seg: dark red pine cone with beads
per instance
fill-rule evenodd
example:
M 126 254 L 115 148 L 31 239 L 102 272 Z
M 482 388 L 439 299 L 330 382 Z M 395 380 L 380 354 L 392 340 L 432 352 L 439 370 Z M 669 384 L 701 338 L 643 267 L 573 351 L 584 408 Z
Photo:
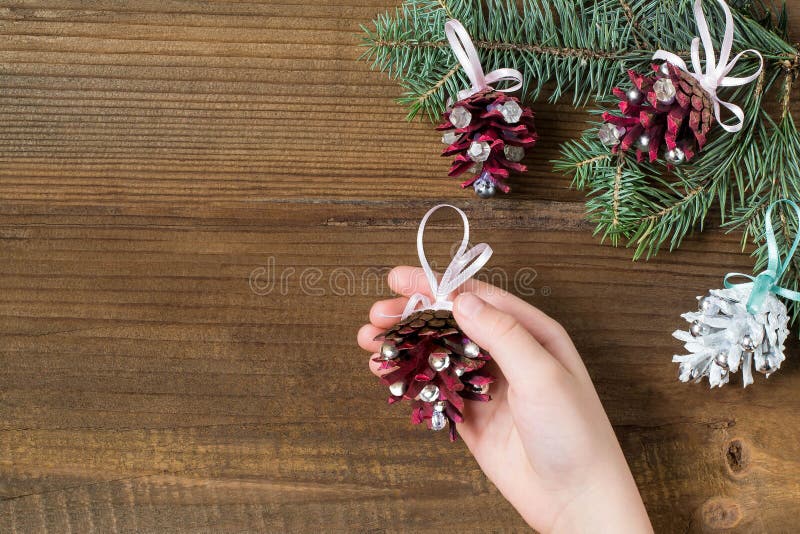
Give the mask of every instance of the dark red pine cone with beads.
M 448 146 L 442 151 L 442 156 L 455 158 L 448 174 L 454 177 L 469 173 L 472 177 L 462 182 L 461 187 L 472 186 L 479 197 L 486 198 L 493 197 L 497 189 L 507 193 L 510 189 L 505 182 L 511 172 L 523 173 L 528 169 L 521 162 L 525 155 L 525 149 L 532 147 L 537 139 L 534 122 L 534 114 L 529 108 L 521 106 L 518 99 L 497 91 L 487 89 L 457 102 L 443 116 L 444 122 L 436 128 L 444 131 L 441 141 Z
M 633 87 L 627 92 L 619 88 L 613 88 L 614 95 L 620 98 L 619 108 L 623 115 L 603 113 L 604 124 L 600 127 L 599 136 L 602 143 L 612 147 L 612 152 L 626 152 L 634 148 L 639 163 L 647 159 L 651 162 L 657 161 L 662 144 L 666 146 L 664 157 L 669 165 L 678 165 L 693 158 L 706 144 L 708 133 L 714 121 L 713 104 L 708 95 L 695 78 L 671 64 L 665 63 L 661 66 L 653 65 L 654 74 L 647 76 L 638 74 L 632 71 L 628 72 Z
M 457 440 L 456 424 L 463 421 L 464 399 L 479 401 L 489 401 L 488 389 L 494 378 L 483 369 L 490 356 L 461 332 L 451 312 L 446 310 L 422 310 L 412 314 L 375 339 L 383 341 L 380 352 L 373 360 L 381 363 L 380 369 L 390 371 L 381 377 L 381 381 L 388 386 L 391 395 L 387 401 L 391 404 L 405 400 L 413 402 L 411 420 L 415 424 L 426 423 L 428 428 L 439 431 L 450 425 L 449 433 L 451 441 Z

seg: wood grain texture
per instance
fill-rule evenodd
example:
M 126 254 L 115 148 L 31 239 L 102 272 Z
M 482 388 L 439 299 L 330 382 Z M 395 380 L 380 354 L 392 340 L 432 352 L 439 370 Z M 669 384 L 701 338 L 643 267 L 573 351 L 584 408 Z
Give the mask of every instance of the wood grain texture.
M 600 245 L 583 219 L 582 195 L 549 169 L 560 142 L 577 134 L 588 116 L 564 106 L 536 105 L 541 142 L 529 161 L 531 172 L 515 181 L 512 196 L 479 203 L 444 177 L 448 162 L 438 157 L 438 136 L 426 123 L 405 123 L 396 84 L 358 62 L 358 26 L 394 4 L 386 0 L 281 2 L 2 0 L 0 9 L 0 532 L 507 532 L 526 531 L 525 525 L 480 471 L 464 446 L 410 426 L 405 409 L 388 407 L 353 338 L 374 299 L 389 293 L 376 276 L 395 264 L 416 264 L 414 234 L 419 217 L 436 201 L 450 201 L 469 210 L 476 240 L 490 242 L 496 252 L 491 264 L 510 274 L 535 271 L 528 300 L 561 321 L 573 335 L 612 419 L 658 532 L 794 532 L 800 511 L 800 368 L 795 347 L 781 372 L 745 390 L 733 386 L 716 391 L 678 383 L 670 356 L 679 348 L 670 336 L 696 295 L 719 284 L 723 272 L 752 268 L 736 239 L 712 228 L 677 251 L 640 264 L 630 262 L 630 251 Z M 443 254 L 452 236 L 437 230 L 430 244 Z M 791 25 L 800 29 L 800 1 L 790 1 Z

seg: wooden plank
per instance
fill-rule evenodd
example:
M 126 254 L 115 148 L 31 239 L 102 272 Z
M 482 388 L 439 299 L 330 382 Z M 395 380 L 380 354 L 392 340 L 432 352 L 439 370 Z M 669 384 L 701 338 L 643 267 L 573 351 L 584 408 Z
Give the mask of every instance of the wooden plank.
M 549 169 L 560 142 L 578 134 L 588 116 L 564 106 L 536 105 L 542 141 L 510 197 L 479 203 L 443 177 L 448 163 L 438 156 L 438 137 L 428 124 L 404 122 L 396 84 L 357 61 L 358 26 L 392 5 L 384 0 L 307 2 L 49 1 L 0 2 L 0 356 L 0 530 L 14 532 L 76 532 L 237 531 L 292 532 L 525 531 L 525 525 L 479 469 L 465 448 L 411 426 L 404 408 L 384 406 L 385 393 L 368 372 L 354 337 L 374 299 L 390 294 L 379 275 L 395 264 L 417 264 L 414 242 L 418 219 L 435 201 L 446 200 L 469 210 L 475 239 L 493 244 L 492 275 L 567 326 L 584 357 L 617 432 L 658 532 L 791 532 L 799 512 L 800 372 L 792 357 L 778 374 L 743 391 L 735 386 L 716 391 L 678 383 L 670 356 L 681 347 L 669 337 L 697 294 L 720 284 L 724 271 L 751 269 L 736 237 L 711 228 L 674 253 L 632 264 L 629 250 L 600 246 L 583 218 L 582 194 Z M 440 221 L 429 240 L 436 257 L 444 258 L 457 227 Z M 793 28 L 800 26 L 800 2 L 791 1 Z

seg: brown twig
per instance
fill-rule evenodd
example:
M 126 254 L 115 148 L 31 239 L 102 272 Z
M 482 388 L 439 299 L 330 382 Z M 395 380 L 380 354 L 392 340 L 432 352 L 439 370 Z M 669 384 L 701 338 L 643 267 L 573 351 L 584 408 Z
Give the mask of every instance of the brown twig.
M 653 214 L 642 218 L 641 221 L 649 221 L 660 218 L 668 214 L 680 206 L 688 202 L 695 196 L 701 193 L 705 190 L 705 186 L 701 185 L 689 191 L 680 201 Z
M 453 19 L 455 18 L 447 5 L 446 1 L 444 0 L 438 0 L 438 2 L 441 7 L 444 11 L 448 19 Z
M 633 11 L 629 4 L 624 0 L 619 0 L 620 5 L 621 5 L 626 18 L 627 18 L 633 30 L 632 33 L 636 46 L 640 49 L 645 48 L 640 40 L 638 35 L 641 31 L 638 23 L 634 16 Z
M 472 42 L 476 48 L 486 50 L 509 50 L 561 57 L 575 57 L 589 59 L 613 59 L 619 57 L 620 52 L 601 52 L 596 50 L 577 48 L 568 48 L 550 47 L 533 44 L 509 43 L 480 40 Z M 449 47 L 449 43 L 442 41 L 418 41 L 376 40 L 374 46 L 394 48 L 406 47 L 421 48 L 442 48 Z
M 619 196 L 621 188 L 621 183 L 624 161 L 624 157 L 620 156 L 615 175 L 613 188 L 612 205 L 612 227 L 616 228 L 619 223 Z
M 457 64 L 452 68 L 448 72 L 444 74 L 440 80 L 424 93 L 419 96 L 416 100 L 416 103 L 420 105 L 429 98 L 440 88 L 445 84 L 447 80 L 458 72 L 461 65 Z
M 576 169 L 600 161 L 610 159 L 611 156 L 608 154 L 603 154 L 575 163 L 574 166 Z

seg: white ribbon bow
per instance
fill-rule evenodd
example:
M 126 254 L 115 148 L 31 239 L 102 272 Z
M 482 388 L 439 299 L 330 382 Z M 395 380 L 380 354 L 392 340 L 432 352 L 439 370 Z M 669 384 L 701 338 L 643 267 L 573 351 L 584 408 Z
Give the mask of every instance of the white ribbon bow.
M 700 37 L 695 37 L 692 42 L 691 49 L 691 56 L 694 72 L 690 72 L 683 59 L 673 53 L 663 50 L 659 50 L 653 55 L 653 60 L 664 60 L 674 65 L 694 77 L 709 95 L 714 105 L 715 118 L 722 128 L 731 133 L 742 130 L 745 114 L 739 106 L 722 100 L 717 96 L 716 92 L 719 87 L 741 86 L 751 82 L 759 76 L 763 69 L 763 58 L 757 50 L 749 49 L 741 52 L 728 62 L 733 43 L 734 26 L 731 11 L 724 0 L 718 0 L 725 14 L 725 30 L 718 64 L 717 62 L 709 28 L 702 9 L 702 0 L 695 0 L 694 12 Z M 727 76 L 741 56 L 750 52 L 755 53 L 759 57 L 760 65 L 757 71 L 748 77 L 740 78 Z M 723 123 L 720 114 L 720 105 L 732 112 L 739 122 L 732 124 Z M 704 47 L 706 69 L 704 74 L 701 64 L 699 48 L 701 39 Z
M 468 33 L 462 24 L 457 20 L 451 19 L 445 23 L 445 33 L 453 52 L 472 83 L 472 87 L 458 92 L 457 96 L 458 100 L 462 100 L 490 87 L 491 84 L 501 81 L 508 81 L 517 82 L 512 86 L 507 88 L 494 90 L 502 92 L 513 92 L 522 87 L 523 78 L 521 73 L 516 69 L 506 68 L 497 69 L 485 75 L 476 49 Z
M 487 243 L 481 243 L 467 250 L 469 242 L 469 224 L 465 213 L 457 207 L 445 203 L 434 207 L 427 212 L 421 221 L 417 237 L 417 245 L 420 262 L 430 286 L 433 302 L 426 294 L 416 293 L 410 297 L 401 317 L 403 320 L 418 309 L 453 310 L 453 304 L 448 296 L 453 292 L 481 269 L 488 261 L 492 254 L 492 249 Z M 424 252 L 423 236 L 426 223 L 430 216 L 437 210 L 444 207 L 448 207 L 457 211 L 461 216 L 464 226 L 464 232 L 461 244 L 444 273 L 439 281 L 429 264 Z

